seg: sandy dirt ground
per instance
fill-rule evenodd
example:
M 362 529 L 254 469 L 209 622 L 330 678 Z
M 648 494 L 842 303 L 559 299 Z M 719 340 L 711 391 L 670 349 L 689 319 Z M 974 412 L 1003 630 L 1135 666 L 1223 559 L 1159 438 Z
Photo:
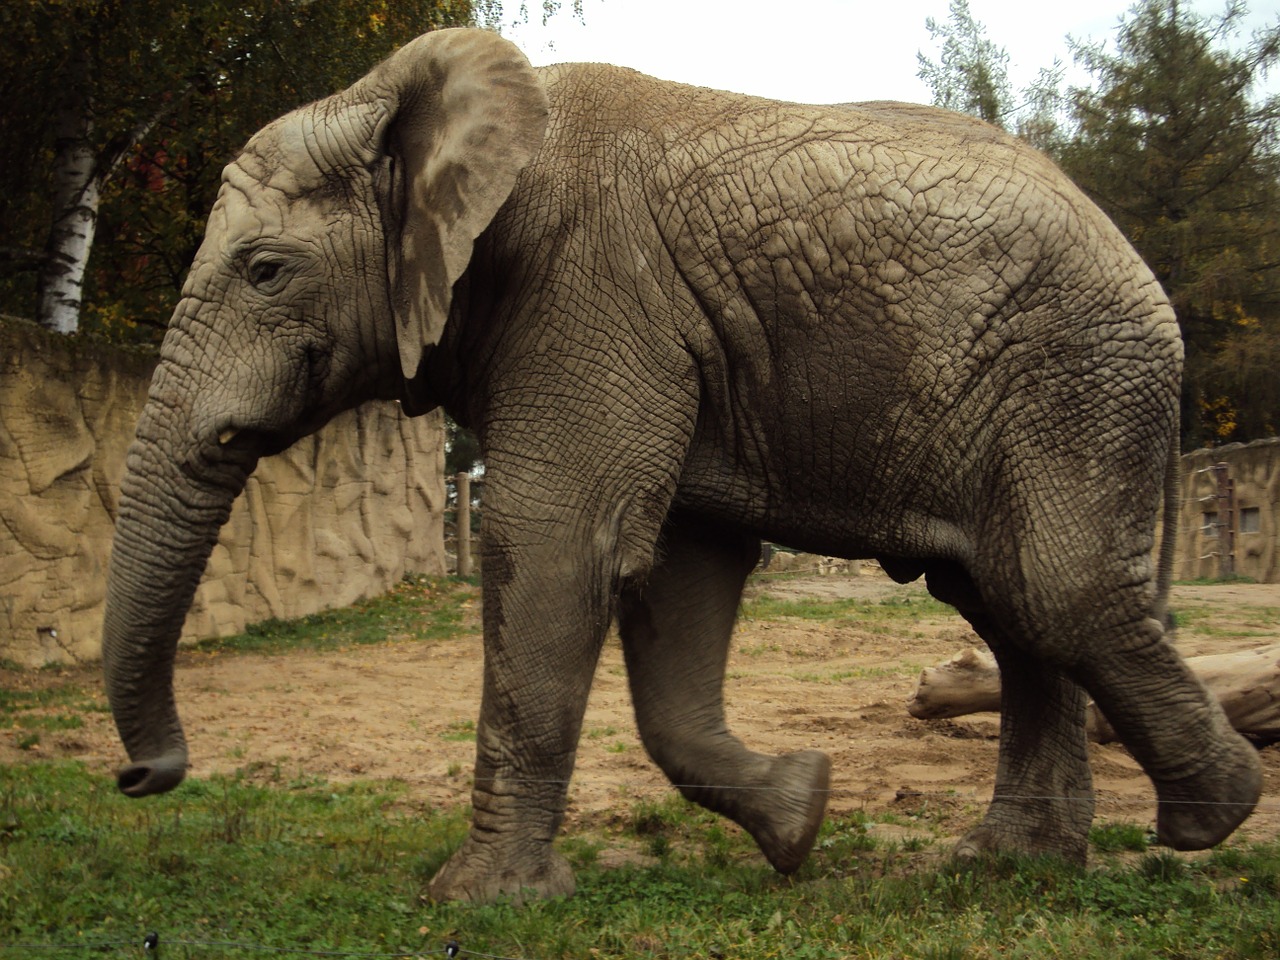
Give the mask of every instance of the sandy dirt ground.
M 467 803 L 481 678 L 481 640 L 477 634 L 434 642 L 396 641 L 334 653 L 291 652 L 279 655 L 180 654 L 176 688 L 196 776 L 239 771 L 264 781 L 390 779 L 405 783 L 409 801 L 424 807 Z M 830 810 L 886 814 L 897 824 L 917 819 L 942 839 L 959 835 L 979 820 L 993 789 L 999 718 L 992 713 L 933 723 L 914 719 L 904 710 L 921 670 L 979 642 L 960 618 L 939 614 L 919 623 L 781 620 L 739 623 L 726 692 L 731 727 L 750 747 L 773 754 L 816 747 L 830 754 L 834 768 Z M 570 795 L 569 828 L 619 821 L 641 799 L 660 800 L 673 792 L 637 741 L 619 643 L 609 640 L 595 679 Z M 1179 633 L 1179 648 L 1188 656 L 1280 643 L 1280 585 L 1176 586 L 1174 607 L 1202 613 Z M 19 730 L 0 731 L 0 763 L 36 762 L 47 757 L 75 757 L 106 774 L 125 760 L 108 715 L 96 711 L 81 729 L 43 734 L 37 749 L 18 750 Z M 1156 806 L 1150 785 L 1123 746 L 1091 745 L 1099 819 L 1152 823 Z M 748 590 L 784 598 L 808 597 L 913 600 L 926 596 L 919 585 L 897 586 L 869 565 L 856 576 L 756 576 Z M 1280 838 L 1280 744 L 1260 749 L 1266 773 L 1265 799 L 1237 836 L 1255 840 Z M 79 680 L 96 687 L 96 670 L 82 669 L 0 674 L 0 687 Z M 469 604 L 468 619 L 478 629 L 477 599 Z

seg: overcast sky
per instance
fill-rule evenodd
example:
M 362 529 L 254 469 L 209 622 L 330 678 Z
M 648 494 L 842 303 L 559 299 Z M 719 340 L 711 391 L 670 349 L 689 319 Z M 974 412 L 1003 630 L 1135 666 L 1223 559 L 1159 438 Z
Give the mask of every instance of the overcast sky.
M 564 9 L 544 27 L 535 21 L 502 29 L 538 65 L 566 61 L 599 61 L 632 67 L 663 78 L 799 102 L 839 102 L 880 99 L 929 102 L 929 89 L 916 77 L 918 50 L 936 60 L 938 52 L 925 27 L 926 17 L 946 21 L 950 0 L 583 0 L 584 23 L 574 19 L 565 0 Z M 1066 36 L 1082 40 L 1111 40 L 1120 17 L 1131 7 L 1129 0 L 970 0 L 971 15 L 986 27 L 989 38 L 1010 53 L 1010 76 L 1014 87 L 1021 90 L 1056 59 L 1072 64 Z M 1236 43 L 1245 43 L 1252 31 L 1280 19 L 1280 0 L 1254 0 L 1246 27 Z M 1190 6 L 1201 13 L 1221 13 L 1226 0 L 1190 0 Z M 1280 76 L 1271 76 L 1267 90 L 1280 90 Z M 538 0 L 529 0 L 530 9 L 540 7 Z

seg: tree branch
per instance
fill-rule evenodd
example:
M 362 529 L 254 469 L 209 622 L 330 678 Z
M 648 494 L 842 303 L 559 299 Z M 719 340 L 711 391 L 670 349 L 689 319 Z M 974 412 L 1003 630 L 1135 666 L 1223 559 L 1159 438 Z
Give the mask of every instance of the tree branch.
M 39 270 L 48 258 L 44 251 L 26 247 L 0 246 L 0 272 L 7 273 L 16 273 Z

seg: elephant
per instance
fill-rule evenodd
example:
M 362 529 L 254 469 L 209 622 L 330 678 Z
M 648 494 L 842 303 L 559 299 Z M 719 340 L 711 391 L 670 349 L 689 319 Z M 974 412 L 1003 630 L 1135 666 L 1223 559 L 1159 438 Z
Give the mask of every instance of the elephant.
M 777 871 L 796 871 L 815 841 L 831 787 L 829 758 L 810 748 L 772 757 L 751 750 L 727 728 L 723 698 L 727 653 L 742 590 L 765 539 L 828 556 L 876 559 L 898 581 L 918 580 L 964 616 L 997 655 L 1004 685 L 994 798 L 955 852 L 1027 851 L 1083 860 L 1094 803 L 1084 729 L 1086 693 L 1098 703 L 1155 786 L 1160 840 L 1182 850 L 1216 845 L 1247 817 L 1261 794 L 1260 762 L 1174 651 L 1163 629 L 1174 529 L 1166 518 L 1163 551 L 1154 556 L 1159 509 L 1174 517 L 1182 346 L 1176 317 L 1152 274 L 1110 221 L 1046 158 L 993 126 L 933 108 L 893 103 L 805 107 L 667 82 L 607 64 L 532 67 L 516 47 L 493 32 L 466 28 L 429 33 L 404 46 L 344 91 L 288 113 L 260 130 L 229 165 L 167 332 L 122 480 L 103 624 L 103 676 L 128 763 L 117 774 L 118 789 L 134 797 L 171 789 L 183 779 L 188 753 L 173 693 L 176 639 L 218 532 L 256 463 L 365 400 L 398 401 L 409 416 L 442 407 L 480 437 L 487 471 L 482 540 L 484 660 L 470 834 L 429 883 L 432 897 L 482 900 L 568 895 L 575 887 L 569 864 L 554 848 L 594 670 L 608 629 L 617 622 L 640 736 L 649 756 L 686 797 L 741 824 Z

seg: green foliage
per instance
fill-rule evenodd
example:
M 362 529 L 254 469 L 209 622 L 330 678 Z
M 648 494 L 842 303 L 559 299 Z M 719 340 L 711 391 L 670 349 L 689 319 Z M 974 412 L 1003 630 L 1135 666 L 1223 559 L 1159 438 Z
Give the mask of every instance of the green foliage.
M 409 39 L 429 29 L 472 22 L 469 0 L 201 0 L 197 3 L 160 5 L 111 0 L 15 0 L 0 5 L 0 30 L 7 39 L 0 52 L 0 95 L 7 107 L 0 117 L 0 240 L 11 275 L 0 274 L 0 292 L 8 312 L 32 315 L 31 257 L 12 251 L 41 251 L 54 214 L 49 205 L 53 150 L 49 115 L 66 99 L 86 114 L 90 150 L 106 183 L 86 292 L 83 328 L 119 340 L 146 339 L 168 320 L 184 273 L 199 243 L 223 166 L 255 130 L 284 111 L 342 88 Z M 489 15 L 500 13 L 499 3 L 482 4 Z
M 1255 34 L 1246 46 L 1232 44 L 1245 9 L 1240 0 L 1231 0 L 1221 16 L 1202 16 L 1179 0 L 1142 0 L 1120 23 L 1112 45 L 1071 41 L 1075 59 L 1091 73 L 1093 85 L 1060 95 L 1061 65 L 1041 70 L 1038 80 L 1016 96 L 1007 78 L 1008 53 L 988 40 L 983 25 L 973 19 L 966 0 L 952 0 L 948 22 L 925 21 L 941 52 L 937 62 L 919 54 L 920 76 L 931 86 L 933 103 L 971 113 L 1012 130 L 1051 154 L 1119 226 L 1168 291 L 1179 318 L 1188 351 L 1183 400 L 1183 447 L 1272 436 L 1280 428 L 1280 260 L 1280 96 L 1257 102 L 1250 97 L 1258 80 L 1280 63 L 1280 23 Z
M 220 940 L 243 938 L 279 948 L 311 944 L 350 949 L 420 950 L 419 924 L 406 922 L 417 906 L 421 882 L 460 840 L 465 829 L 463 811 L 411 816 L 399 807 L 399 791 L 392 785 L 255 786 L 238 777 L 191 781 L 176 793 L 142 804 L 118 795 L 109 781 L 67 763 L 0 768 L 0 861 L 6 881 L 0 885 L 0 929 L 3 942 L 139 942 L 146 929 L 163 929 L 165 939 Z M 174 944 L 165 955 L 197 956 Z
M 1144 0 L 1120 23 L 1113 46 L 1076 44 L 1076 57 L 1094 77 L 1094 88 L 1072 90 L 1072 113 L 1077 132 L 1057 153 L 1063 168 L 1101 205 L 1143 256 L 1173 300 L 1187 345 L 1188 375 L 1184 384 L 1184 443 L 1188 446 L 1269 435 L 1280 430 L 1280 387 L 1274 374 L 1280 361 L 1280 121 L 1280 96 L 1257 104 L 1249 98 L 1254 83 L 1280 62 L 1280 23 L 1258 34 L 1241 50 L 1227 48 L 1245 8 L 1233 1 L 1219 17 L 1202 17 L 1175 0 Z
M 1010 54 L 987 38 L 984 26 L 973 18 L 967 0 L 950 0 L 948 21 L 940 23 L 932 17 L 926 18 L 926 26 L 932 40 L 940 45 L 939 61 L 935 62 L 918 52 L 918 76 L 930 86 L 933 103 L 944 108 L 969 113 L 991 123 L 1003 125 L 1012 108 L 1013 94 L 1007 71 Z
M 474 433 L 458 424 L 450 417 L 445 417 L 446 477 L 452 477 L 459 473 L 470 472 L 481 461 L 482 453 L 479 442 Z
M 870 822 L 866 816 L 855 815 L 850 817 L 842 818 L 830 817 L 822 825 L 816 843 L 817 854 L 833 863 L 843 865 L 860 854 L 875 849 L 876 844 L 869 831 Z
M 25 690 L 0 688 L 0 731 L 12 731 L 12 742 L 19 750 L 32 751 L 40 746 L 43 732 L 53 732 L 79 729 L 84 725 L 83 714 L 87 712 L 100 712 L 106 709 L 97 692 L 70 684 Z
M 1224 622 L 1223 611 L 1219 604 L 1203 605 L 1183 605 L 1173 611 L 1175 625 L 1180 628 L 1188 628 L 1205 637 L 1242 638 L 1269 638 L 1274 636 L 1275 625 L 1280 619 L 1280 608 L 1265 606 L 1250 606 L 1235 610 L 1229 620 Z

